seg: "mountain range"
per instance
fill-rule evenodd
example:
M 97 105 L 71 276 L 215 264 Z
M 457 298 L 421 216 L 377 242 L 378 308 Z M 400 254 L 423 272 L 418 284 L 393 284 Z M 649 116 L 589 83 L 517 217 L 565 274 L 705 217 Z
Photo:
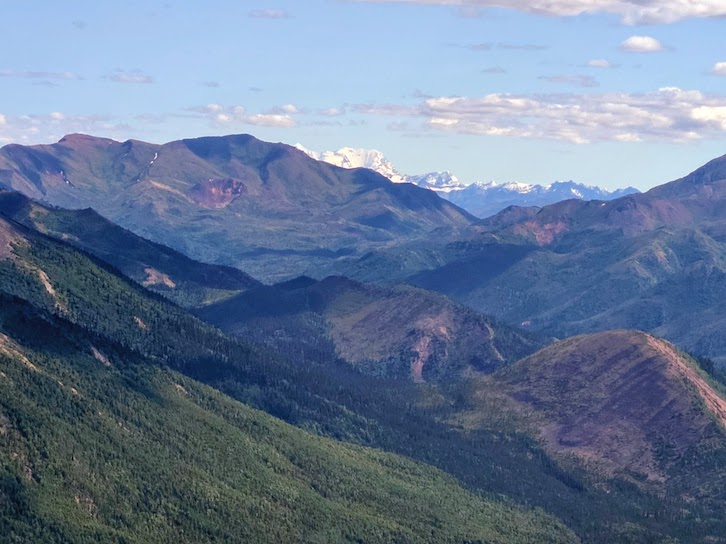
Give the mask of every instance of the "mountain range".
M 108 270 L 77 250 L 0 219 L 2 288 L 0 311 L 0 444 L 0 519 L 10 541 L 41 542 L 136 542 L 161 541 L 204 542 L 225 541 L 458 542 L 469 539 L 502 542 L 540 540 L 552 542 L 577 541 L 574 535 L 555 519 L 479 498 L 442 472 L 392 454 L 317 437 L 230 398 L 179 372 L 208 376 L 225 368 L 242 385 L 240 369 L 253 362 L 250 351 Z M 232 356 L 234 364 L 221 359 Z
M 241 136 L 185 140 L 160 146 L 72 135 L 51 146 L 5 146 L 0 152 L 0 372 L 0 525 L 12 541 L 74 542 L 223 541 L 288 542 L 725 542 L 726 376 L 721 336 L 726 156 L 689 175 L 642 194 L 627 195 L 609 202 L 571 199 L 548 206 L 511 207 L 481 221 L 428 190 L 392 182 L 371 171 L 326 165 L 293 148 Z M 261 280 L 233 266 L 245 261 L 266 275 Z M 325 255 L 311 250 L 328 245 L 336 250 Z
M 614 190 L 609 190 L 570 181 L 556 181 L 546 186 L 516 182 L 476 182 L 466 185 L 449 171 L 412 175 L 401 174 L 391 162 L 379 151 L 346 147 L 335 151 L 317 152 L 309 150 L 300 144 L 296 144 L 297 148 L 303 151 L 313 158 L 345 168 L 368 168 L 380 173 L 395 183 L 410 183 L 436 192 L 445 199 L 459 206 L 475 216 L 482 218 L 490 216 L 510 206 L 542 206 L 569 199 L 592 200 L 609 200 L 640 192 L 633 187 Z
M 496 375 L 439 373 L 440 385 L 400 381 L 394 374 L 372 379 L 321 354 L 313 360 L 298 360 L 288 347 L 276 352 L 274 333 L 263 347 L 230 338 L 118 273 L 116 269 L 58 239 L 0 217 L 2 308 L 2 401 L 0 412 L 3 472 L 0 488 L 2 522 L 21 540 L 65 541 L 174 539 L 194 542 L 228 539 L 323 541 L 485 542 L 603 542 L 673 538 L 718 543 L 723 520 L 717 513 L 723 499 L 712 471 L 720 474 L 721 428 L 708 422 L 718 414 L 720 393 L 695 363 L 672 355 L 660 362 L 638 354 L 643 336 L 622 336 L 620 348 L 637 352 L 617 375 L 609 369 L 615 355 L 594 358 L 581 380 L 577 369 L 589 356 L 573 360 L 569 344 L 557 344 L 518 363 L 501 361 Z M 704 465 L 662 463 L 663 479 L 652 478 L 627 463 L 612 461 L 604 448 L 595 456 L 548 443 L 546 421 L 560 421 L 544 399 L 562 384 L 565 364 L 569 365 L 568 402 L 589 398 L 593 376 L 605 372 L 613 381 L 599 392 L 600 399 L 617 398 L 618 380 L 648 364 L 660 375 L 661 384 L 683 397 L 680 404 L 670 405 L 669 426 L 653 430 L 654 419 L 632 420 L 642 432 L 656 432 L 660 444 L 701 455 Z M 317 289 L 324 301 L 306 308 L 348 316 L 394 293 L 398 307 L 420 296 L 446 304 L 441 297 L 410 289 L 403 294 L 372 288 L 363 301 L 346 293 L 365 291 L 364 286 L 334 278 L 320 283 L 302 280 L 275 289 Z M 579 338 L 576 354 L 601 353 L 599 336 Z M 590 418 L 569 421 L 568 432 L 590 433 Z M 389 451 L 384 453 L 314 437 L 309 432 Z M 658 414 L 661 397 L 643 396 L 642 407 Z M 693 438 L 685 438 L 677 421 L 689 421 Z M 196 467 L 181 481 L 175 482 L 183 467 Z M 357 331 L 373 340 L 382 330 Z M 239 443 L 235 456 L 218 455 Z M 236 522 L 222 522 L 234 509 Z M 679 497 L 699 497 L 696 506 Z M 271 414 L 249 410 L 241 401 Z M 675 353 L 661 341 L 655 347 Z M 287 299 L 280 305 L 295 314 Z M 342 503 L 347 523 L 340 524 Z M 671 365 L 687 370 L 671 374 Z M 302 428 L 296 430 L 275 417 Z

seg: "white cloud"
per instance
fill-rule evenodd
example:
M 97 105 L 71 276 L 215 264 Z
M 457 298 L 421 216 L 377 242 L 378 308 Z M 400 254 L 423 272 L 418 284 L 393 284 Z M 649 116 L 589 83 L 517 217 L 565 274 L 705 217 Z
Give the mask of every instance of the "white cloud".
M 277 19 L 282 19 L 289 18 L 290 14 L 286 10 L 282 9 L 271 9 L 256 9 L 249 12 L 247 16 L 254 18 Z
M 276 106 L 272 108 L 266 113 L 271 114 L 292 115 L 302 113 L 302 112 L 296 105 L 292 104 L 285 104 L 280 106 Z
M 593 59 L 587 62 L 587 66 L 594 68 L 598 68 L 605 69 L 612 68 L 613 66 L 608 60 L 604 59 Z
M 125 122 L 107 115 L 97 114 L 82 115 L 54 112 L 45 114 L 15 115 L 0 116 L 0 141 L 22 143 L 26 144 L 52 141 L 56 141 L 70 133 L 83 133 L 113 137 L 128 137 L 131 133 L 139 133 Z
M 617 15 L 626 24 L 663 24 L 672 23 L 683 19 L 721 17 L 726 15 L 726 3 L 722 0 L 352 0 L 357 2 L 380 3 L 400 3 L 434 5 L 456 7 L 470 15 L 476 14 L 479 9 L 490 8 L 506 8 L 534 14 L 550 16 L 573 16 L 600 13 Z
M 716 62 L 712 68 L 711 70 L 711 74 L 716 75 L 722 76 L 726 76 L 726 62 Z
M 46 71 L 16 70 L 0 70 L 0 77 L 10 77 L 19 78 L 38 79 L 61 80 L 79 80 L 84 79 L 78 74 L 73 72 L 63 71 L 62 72 Z
M 651 93 L 556 94 L 517 95 L 509 94 L 490 94 L 480 98 L 454 97 L 428 98 L 416 106 L 387 104 L 383 105 L 364 104 L 355 106 L 355 111 L 385 116 L 423 118 L 428 127 L 435 130 L 459 133 L 557 140 L 579 143 L 598 141 L 684 141 L 702 138 L 723 137 L 726 130 L 726 95 L 707 95 L 699 91 L 674 88 L 663 88 Z
M 345 110 L 342 108 L 333 107 L 329 108 L 326 108 L 318 111 L 319 114 L 328 117 L 333 117 L 340 116 L 345 114 Z
M 118 69 L 107 78 L 115 82 L 137 84 L 150 84 L 154 82 L 153 77 L 139 70 L 127 71 Z
M 187 109 L 189 111 L 200 114 L 209 119 L 213 126 L 221 126 L 233 124 L 247 124 L 259 126 L 282 127 L 294 127 L 298 125 L 295 120 L 291 115 L 302 111 L 292 104 L 287 104 L 270 109 L 273 113 L 250 114 L 244 107 L 239 105 L 231 106 L 225 106 L 215 103 L 211 103 L 204 106 L 195 106 Z
M 726 106 L 701 106 L 693 110 L 693 118 L 711 126 L 726 131 Z
M 296 126 L 296 122 L 290 115 L 270 114 L 257 114 L 251 116 L 246 119 L 246 122 L 252 125 L 274 127 L 282 127 L 287 128 Z
M 642 53 L 658 52 L 664 49 L 661 43 L 656 39 L 649 36 L 643 36 L 635 35 L 637 36 L 632 36 L 622 42 L 621 47 L 624 51 Z

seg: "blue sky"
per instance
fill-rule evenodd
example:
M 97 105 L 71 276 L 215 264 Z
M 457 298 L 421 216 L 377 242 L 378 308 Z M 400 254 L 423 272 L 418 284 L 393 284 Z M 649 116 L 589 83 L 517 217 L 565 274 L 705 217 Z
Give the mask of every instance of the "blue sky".
M 320 151 L 348 146 L 379 149 L 405 174 L 451 169 L 462 181 L 520 181 L 538 184 L 567 179 L 609 187 L 631 185 L 645 189 L 685 174 L 726 151 L 726 1 L 722 0 L 313 0 L 247 1 L 27 0 L 3 5 L 3 52 L 0 58 L 0 143 L 50 143 L 73 131 L 121 139 L 133 138 L 159 143 L 185 137 L 246 132 L 266 140 L 298 144 Z

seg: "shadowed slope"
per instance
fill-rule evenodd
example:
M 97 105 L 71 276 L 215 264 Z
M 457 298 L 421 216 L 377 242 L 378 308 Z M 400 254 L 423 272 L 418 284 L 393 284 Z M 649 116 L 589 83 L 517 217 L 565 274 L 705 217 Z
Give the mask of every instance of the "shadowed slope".
M 148 288 L 165 296 L 183 305 L 194 306 L 235 294 L 261 284 L 243 272 L 234 268 L 197 262 L 178 252 L 140 237 L 114 224 L 90 209 L 78 210 L 68 210 L 45 206 L 16 192 L 0 191 L 0 214 L 20 223 L 85 250 L 118 268 L 121 272 Z
M 533 351 L 540 344 L 526 335 L 457 304 L 439 294 L 407 286 L 386 288 L 364 284 L 341 277 L 329 277 L 319 282 L 304 278 L 269 287 L 263 287 L 202 309 L 198 315 L 227 331 L 245 338 L 255 329 L 269 324 L 268 336 L 284 342 L 279 331 L 286 322 L 288 330 L 287 339 L 310 342 L 314 336 L 320 344 L 330 342 L 337 355 L 345 361 L 367 373 L 391 377 L 406 377 L 416 381 L 451 381 L 471 373 L 490 372 Z

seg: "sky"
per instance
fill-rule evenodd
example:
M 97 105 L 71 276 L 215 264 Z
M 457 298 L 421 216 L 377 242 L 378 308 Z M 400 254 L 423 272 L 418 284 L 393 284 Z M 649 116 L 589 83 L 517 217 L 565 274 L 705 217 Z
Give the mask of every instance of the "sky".
M 464 182 L 485 181 L 540 183 L 567 180 L 613 188 L 631 185 L 643 190 L 679 177 L 726 152 L 726 0 L 275 0 L 23 0 L 2 0 L 3 43 L 0 54 L 0 145 L 52 143 L 69 133 L 80 132 L 121 140 L 132 139 L 161 143 L 182 138 L 240 133 L 323 151 L 348 147 L 378 149 L 405 175 L 450 170 Z

